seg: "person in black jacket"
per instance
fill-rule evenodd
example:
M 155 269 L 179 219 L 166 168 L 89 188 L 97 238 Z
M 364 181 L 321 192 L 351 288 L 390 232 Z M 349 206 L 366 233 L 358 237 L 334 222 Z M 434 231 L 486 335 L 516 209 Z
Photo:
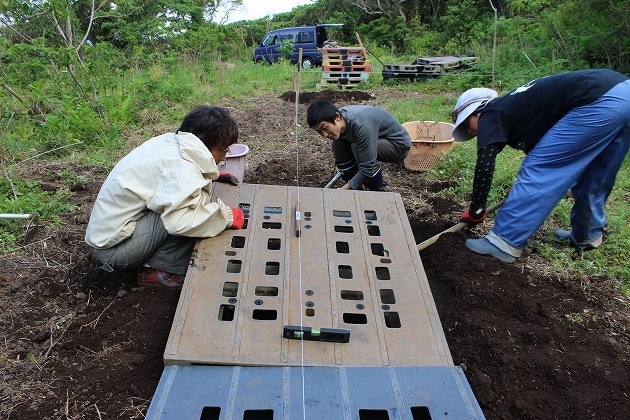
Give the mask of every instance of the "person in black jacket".
M 485 217 L 485 207 L 493 176 L 496 155 L 507 145 L 524 151 L 527 155 L 523 161 L 516 180 L 510 191 L 506 202 L 497 214 L 492 231 L 483 239 L 467 239 L 466 246 L 474 252 L 492 256 L 508 263 L 520 256 L 528 239 L 540 226 L 567 191 L 571 190 L 574 201 L 570 219 L 572 229 L 556 231 L 557 236 L 582 249 L 590 249 L 601 245 L 605 221 L 604 206 L 615 182 L 616 176 L 630 147 L 630 80 L 625 75 L 606 69 L 589 69 L 548 76 L 531 81 L 501 97 L 493 90 L 484 88 L 470 89 L 460 96 L 453 112 L 454 136 L 457 141 L 465 141 L 477 136 L 477 157 L 470 208 L 461 217 L 461 222 L 480 223 Z

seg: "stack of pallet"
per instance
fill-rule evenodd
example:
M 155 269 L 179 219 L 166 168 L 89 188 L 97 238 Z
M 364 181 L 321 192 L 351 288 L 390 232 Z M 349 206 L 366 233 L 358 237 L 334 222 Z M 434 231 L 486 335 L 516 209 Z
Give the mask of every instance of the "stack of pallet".
M 479 62 L 478 56 L 443 56 L 441 57 L 428 57 L 418 58 L 410 64 L 392 64 L 383 66 L 382 74 L 384 81 L 398 81 L 415 82 L 430 78 L 436 78 L 440 77 L 448 72 L 462 70 L 467 68 Z
M 369 60 L 363 47 L 336 47 L 322 49 L 322 77 L 321 82 L 316 85 L 317 88 L 337 87 L 343 89 L 353 88 L 358 86 L 361 82 L 367 80 L 372 69 L 371 61 Z

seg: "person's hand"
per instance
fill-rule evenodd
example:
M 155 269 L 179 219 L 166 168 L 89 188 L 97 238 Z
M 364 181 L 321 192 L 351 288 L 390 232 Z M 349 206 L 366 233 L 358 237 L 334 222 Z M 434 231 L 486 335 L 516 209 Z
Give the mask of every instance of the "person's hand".
M 242 229 L 244 225 L 244 213 L 241 209 L 234 207 L 230 207 L 232 211 L 233 217 L 233 219 L 232 228 L 237 229 Z
M 464 223 L 473 224 L 477 224 L 481 222 L 486 218 L 486 214 L 484 209 L 480 209 L 478 212 L 472 213 L 468 209 L 460 218 L 460 222 Z
M 219 176 L 216 181 L 224 183 L 228 183 L 235 186 L 238 185 L 238 180 L 235 175 L 229 172 L 219 172 Z

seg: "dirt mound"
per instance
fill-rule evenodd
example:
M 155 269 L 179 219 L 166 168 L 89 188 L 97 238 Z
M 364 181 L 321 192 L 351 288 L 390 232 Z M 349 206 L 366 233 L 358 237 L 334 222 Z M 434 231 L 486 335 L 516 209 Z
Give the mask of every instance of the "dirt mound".
M 340 106 L 344 105 L 349 102 L 356 102 L 369 101 L 374 99 L 374 96 L 366 92 L 350 90 L 321 90 L 323 91 L 307 92 L 299 92 L 299 104 L 308 104 L 316 100 L 324 99 Z M 295 92 L 286 92 L 279 96 L 280 99 L 288 102 L 295 103 L 296 96 Z

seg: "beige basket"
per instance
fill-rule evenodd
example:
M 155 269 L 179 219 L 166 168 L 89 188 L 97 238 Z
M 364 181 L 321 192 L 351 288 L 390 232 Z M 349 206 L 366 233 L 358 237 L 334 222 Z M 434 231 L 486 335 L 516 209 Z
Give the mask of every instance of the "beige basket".
M 405 168 L 410 171 L 427 171 L 433 168 L 445 154 L 453 148 L 454 140 L 452 133 L 455 126 L 449 123 L 430 121 L 413 121 L 402 124 L 410 135 L 412 141 L 410 151 L 404 161 Z

